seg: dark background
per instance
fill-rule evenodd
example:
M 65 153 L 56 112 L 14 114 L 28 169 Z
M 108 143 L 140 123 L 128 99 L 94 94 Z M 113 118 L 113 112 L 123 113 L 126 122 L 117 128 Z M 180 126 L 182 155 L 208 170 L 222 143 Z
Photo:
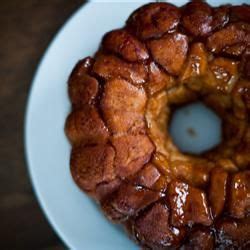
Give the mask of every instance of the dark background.
M 72 13 L 85 2 L 81 0 L 0 0 L 0 112 L 1 116 L 0 123 L 0 232 L 0 249 L 53 249 L 60 250 L 65 248 L 51 228 L 44 216 L 34 196 L 28 175 L 24 156 L 23 139 L 23 125 L 25 108 L 32 78 L 39 61 L 49 43 L 58 30 Z

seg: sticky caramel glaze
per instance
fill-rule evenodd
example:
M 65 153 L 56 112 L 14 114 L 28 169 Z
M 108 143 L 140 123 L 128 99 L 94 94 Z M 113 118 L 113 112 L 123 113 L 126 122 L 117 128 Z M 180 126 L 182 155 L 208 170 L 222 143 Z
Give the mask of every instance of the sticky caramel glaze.
M 80 61 L 73 70 L 69 78 L 69 96 L 72 103 L 72 111 L 66 120 L 65 131 L 72 145 L 70 166 L 72 175 L 77 185 L 91 196 L 98 202 L 109 219 L 123 224 L 136 241 L 145 249 L 250 249 L 250 243 L 250 100 L 250 5 L 234 6 L 228 5 L 214 8 L 201 1 L 193 1 L 180 8 L 167 3 L 152 3 L 144 6 L 132 13 L 124 27 L 107 33 L 103 38 L 100 49 L 93 58 L 88 57 Z M 174 144 L 168 132 L 169 121 L 175 108 L 197 100 L 201 101 L 218 113 L 223 122 L 223 140 L 219 146 L 199 156 L 183 154 Z

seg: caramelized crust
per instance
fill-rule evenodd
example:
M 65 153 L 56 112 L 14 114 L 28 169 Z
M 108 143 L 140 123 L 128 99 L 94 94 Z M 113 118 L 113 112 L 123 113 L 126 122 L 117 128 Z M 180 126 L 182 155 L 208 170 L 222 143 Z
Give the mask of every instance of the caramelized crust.
M 234 159 L 238 166 L 242 169 L 249 169 L 250 163 L 250 153 L 249 155 L 250 149 L 250 127 L 248 126 L 247 130 L 246 130 L 243 138 L 241 142 L 236 148 L 235 156 Z
M 151 3 L 143 6 L 131 14 L 124 27 L 108 32 L 104 37 L 101 45 L 94 58 L 88 57 L 78 62 L 74 68 L 68 80 L 68 90 L 72 108 L 65 125 L 65 132 L 72 146 L 70 165 L 72 176 L 77 185 L 97 201 L 108 218 L 125 226 L 143 249 L 181 249 L 201 249 L 205 250 L 220 249 L 250 249 L 250 18 L 250 5 L 233 6 L 227 5 L 212 8 L 207 2 L 194 0 L 179 8 L 168 3 Z M 200 155 L 192 155 L 180 151 L 173 141 L 169 133 L 169 125 L 173 111 L 177 108 L 193 101 L 202 101 L 211 108 L 221 117 L 223 137 L 221 144 L 209 151 Z
M 185 67 L 180 76 L 180 81 L 184 83 L 192 84 L 193 85 L 197 85 L 201 84 L 201 77 L 205 75 L 207 71 L 208 63 L 208 56 L 205 47 L 202 43 L 194 43 L 191 47 L 189 53 Z M 193 87 L 197 89 L 197 86 L 193 86 Z
M 161 196 L 159 192 L 157 192 L 125 183 L 119 188 L 118 192 L 114 194 L 109 203 L 114 209 L 125 216 L 133 216 L 137 214 L 138 212 L 159 199 Z
M 236 61 L 220 57 L 219 57 L 211 61 L 211 62 L 209 66 L 214 78 L 214 82 L 216 82 L 216 86 L 217 90 L 219 90 L 223 92 L 231 92 L 234 86 L 234 85 L 238 79 L 238 62 Z
M 118 178 L 117 178 L 113 180 L 108 182 L 103 182 L 97 185 L 96 188 L 95 193 L 95 197 L 98 201 L 102 202 L 103 201 L 113 193 L 119 188 L 121 184 L 121 180 Z
M 249 113 L 250 107 L 250 81 L 245 79 L 243 80 L 238 81 L 233 90 L 233 94 L 234 110 L 234 115 L 239 119 L 246 119 Z
M 213 9 L 213 14 L 212 27 L 213 31 L 216 30 L 223 28 L 229 21 L 230 7 L 228 5 L 224 5 Z
M 181 105 L 197 100 L 197 94 L 193 91 L 196 90 L 197 85 L 195 88 L 193 88 L 190 83 L 188 86 L 181 85 L 171 89 L 167 92 L 168 97 L 168 101 L 169 105 L 177 105 L 175 106 Z
M 137 87 L 126 81 L 121 79 L 115 79 L 113 80 L 107 81 L 103 94 L 101 105 L 102 111 L 106 122 L 113 134 L 126 133 L 133 134 L 142 133 L 145 128 L 144 117 L 144 113 L 146 102 L 146 94 L 143 88 Z
M 78 62 L 73 69 L 69 77 L 69 82 L 72 81 L 76 80 L 74 79 L 79 79 L 84 75 L 90 72 L 93 66 L 95 60 L 94 59 L 90 57 L 86 57 Z
M 223 49 L 223 53 L 229 56 L 237 57 L 241 56 L 243 52 L 244 52 L 246 48 L 246 45 L 243 41 L 242 43 L 238 43 L 230 46 L 228 46 Z
M 244 4 L 240 6 L 232 6 L 231 9 L 231 18 L 233 21 L 237 21 L 239 20 L 249 22 L 250 10 L 250 6 L 246 4 Z
M 71 168 L 71 172 L 74 179 L 78 186 L 84 190 L 90 191 L 95 189 L 96 185 L 103 182 L 108 182 L 114 179 L 115 175 L 115 171 L 113 165 L 114 160 L 115 156 L 115 151 L 111 146 L 105 145 L 99 145 L 95 146 L 84 146 L 74 147 L 72 151 L 70 163 Z
M 171 172 L 172 176 L 176 178 L 192 185 L 196 187 L 205 187 L 209 180 L 209 173 L 212 166 L 214 166 L 205 161 L 196 160 L 195 162 L 193 159 L 186 157 L 186 158 L 179 156 L 181 157 L 176 156 L 177 159 L 173 159 L 171 163 L 170 162 Z
M 249 45 L 244 52 L 243 57 L 242 55 L 241 65 L 242 71 L 245 77 L 249 79 L 250 81 L 250 46 Z M 249 43 L 250 44 L 250 41 Z
M 162 35 L 167 32 L 173 31 L 177 26 L 179 22 L 180 18 L 180 12 L 178 8 L 173 5 L 166 3 L 151 3 L 140 8 L 132 14 L 129 18 L 127 22 L 128 25 L 135 34 L 140 38 L 144 40 L 145 39 L 158 37 Z
M 165 249 L 169 247 L 178 247 L 185 234 L 185 230 L 174 227 L 169 224 L 169 220 L 170 214 L 168 207 L 166 205 L 159 203 L 155 203 L 151 208 L 138 218 L 135 221 L 134 229 L 136 233 L 137 238 L 141 243 L 147 247 L 154 249 Z
M 103 42 L 103 44 L 104 48 L 121 56 L 126 60 L 133 62 L 142 61 L 148 59 L 149 57 L 147 50 L 144 44 L 142 43 L 137 39 L 133 36 L 128 33 L 129 32 L 123 29 L 119 29 L 121 30 L 116 30 L 112 31 L 105 35 Z
M 198 230 L 194 230 L 188 239 L 186 244 L 180 249 L 183 250 L 191 250 L 195 249 L 204 250 L 209 250 L 214 249 L 214 237 L 212 232 L 206 229 L 196 229 Z
M 209 199 L 213 216 L 214 218 L 219 216 L 222 212 L 224 208 L 226 197 L 227 186 L 228 180 L 228 173 L 224 170 L 220 168 L 214 168 L 211 173 L 210 177 L 209 194 Z
M 115 56 L 111 55 L 100 55 L 96 60 L 96 61 L 93 67 L 93 72 L 95 73 L 106 80 L 108 80 L 116 78 L 122 78 L 135 84 L 141 84 L 145 82 L 147 78 L 147 72 L 143 64 L 134 64 L 128 63 L 122 60 Z
M 134 181 L 135 185 L 151 189 L 154 189 L 154 187 L 158 180 L 160 179 L 161 175 L 159 171 L 156 166 L 150 163 L 147 163 L 144 168 L 140 170 L 134 178 L 133 183 Z
M 96 109 L 90 106 L 85 106 L 84 108 L 73 110 L 71 114 L 68 116 L 65 127 L 65 130 L 68 138 L 72 144 L 86 144 L 101 143 L 107 141 L 109 134 L 108 130 Z
M 153 95 L 158 92 L 165 89 L 169 89 L 177 84 L 175 80 L 172 76 L 161 70 L 160 69 L 155 62 L 151 62 L 149 66 L 149 78 L 146 87 L 150 95 Z
M 69 96 L 71 100 L 72 104 L 75 108 L 82 107 L 86 105 L 94 103 L 98 93 L 99 87 L 98 81 L 94 78 L 86 74 L 82 74 L 80 77 L 74 76 L 76 77 L 72 77 L 69 81 Z
M 191 34 L 195 36 L 205 36 L 209 34 L 212 30 L 212 20 L 213 22 L 212 10 L 210 6 L 206 3 L 201 1 L 194 1 L 189 3 L 184 7 L 184 8 L 182 20 L 182 24 L 187 31 Z
M 112 143 L 116 151 L 115 164 L 116 172 L 119 177 L 124 178 L 134 174 L 142 168 L 144 164 L 145 164 L 150 160 L 154 147 L 153 145 L 146 135 L 127 135 L 119 137 L 112 137 Z
M 167 156 L 168 152 L 166 148 L 167 134 L 167 124 L 166 124 L 168 117 L 166 110 L 167 100 L 167 96 L 166 92 L 161 92 L 148 100 L 146 115 L 147 126 L 149 129 L 148 128 L 148 133 L 151 139 L 154 143 L 156 147 L 156 151 L 161 153 Z
M 168 198 L 171 210 L 171 223 L 175 226 L 192 225 L 195 223 L 202 224 L 208 227 L 212 222 L 212 218 L 211 218 L 207 200 L 206 195 L 204 192 L 196 188 L 194 188 L 187 184 L 179 181 L 175 181 L 170 183 L 168 190 Z
M 162 38 L 156 40 L 152 40 L 148 42 L 148 46 L 153 57 L 155 61 L 161 65 L 167 72 L 174 75 L 178 75 L 186 58 L 187 53 L 188 49 L 188 39 L 186 35 L 179 33 L 172 33 L 174 34 L 170 34 L 166 35 Z
M 208 38 L 207 43 L 207 47 L 214 53 L 218 53 L 220 52 L 228 46 L 231 46 L 237 44 L 244 44 L 246 45 L 250 43 L 249 24 L 239 23 L 233 23 L 222 29 L 214 33 L 210 36 Z
M 244 218 L 250 211 L 250 171 L 246 171 L 235 174 L 234 176 L 233 176 L 231 184 L 229 209 L 230 213 L 233 217 L 240 218 Z
M 223 219 L 219 222 L 218 222 L 216 226 L 217 234 L 217 243 L 218 247 L 226 249 L 249 249 L 250 245 L 250 217 L 247 218 L 242 220 L 234 220 L 227 218 Z

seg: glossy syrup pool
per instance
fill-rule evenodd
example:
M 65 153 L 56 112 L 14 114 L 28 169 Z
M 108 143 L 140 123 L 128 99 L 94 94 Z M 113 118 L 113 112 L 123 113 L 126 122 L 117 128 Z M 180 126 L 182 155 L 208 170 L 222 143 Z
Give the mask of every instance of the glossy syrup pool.
M 178 108 L 173 112 L 172 117 L 170 124 L 169 131 L 175 145 L 184 153 L 188 153 L 198 155 L 207 151 L 215 147 L 221 143 L 222 139 L 222 122 L 219 116 L 211 109 L 206 106 L 201 102 L 195 102 Z

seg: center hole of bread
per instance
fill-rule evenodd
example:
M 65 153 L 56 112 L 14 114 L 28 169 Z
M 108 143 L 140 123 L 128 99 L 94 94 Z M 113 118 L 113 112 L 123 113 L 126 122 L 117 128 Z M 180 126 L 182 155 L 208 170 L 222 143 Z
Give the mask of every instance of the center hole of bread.
M 221 118 L 211 109 L 206 106 L 201 102 L 196 102 L 178 108 L 173 112 L 172 117 L 170 123 L 169 131 L 174 143 L 183 153 L 187 153 L 194 154 L 198 155 L 210 150 L 215 147 L 221 143 L 222 137 Z

